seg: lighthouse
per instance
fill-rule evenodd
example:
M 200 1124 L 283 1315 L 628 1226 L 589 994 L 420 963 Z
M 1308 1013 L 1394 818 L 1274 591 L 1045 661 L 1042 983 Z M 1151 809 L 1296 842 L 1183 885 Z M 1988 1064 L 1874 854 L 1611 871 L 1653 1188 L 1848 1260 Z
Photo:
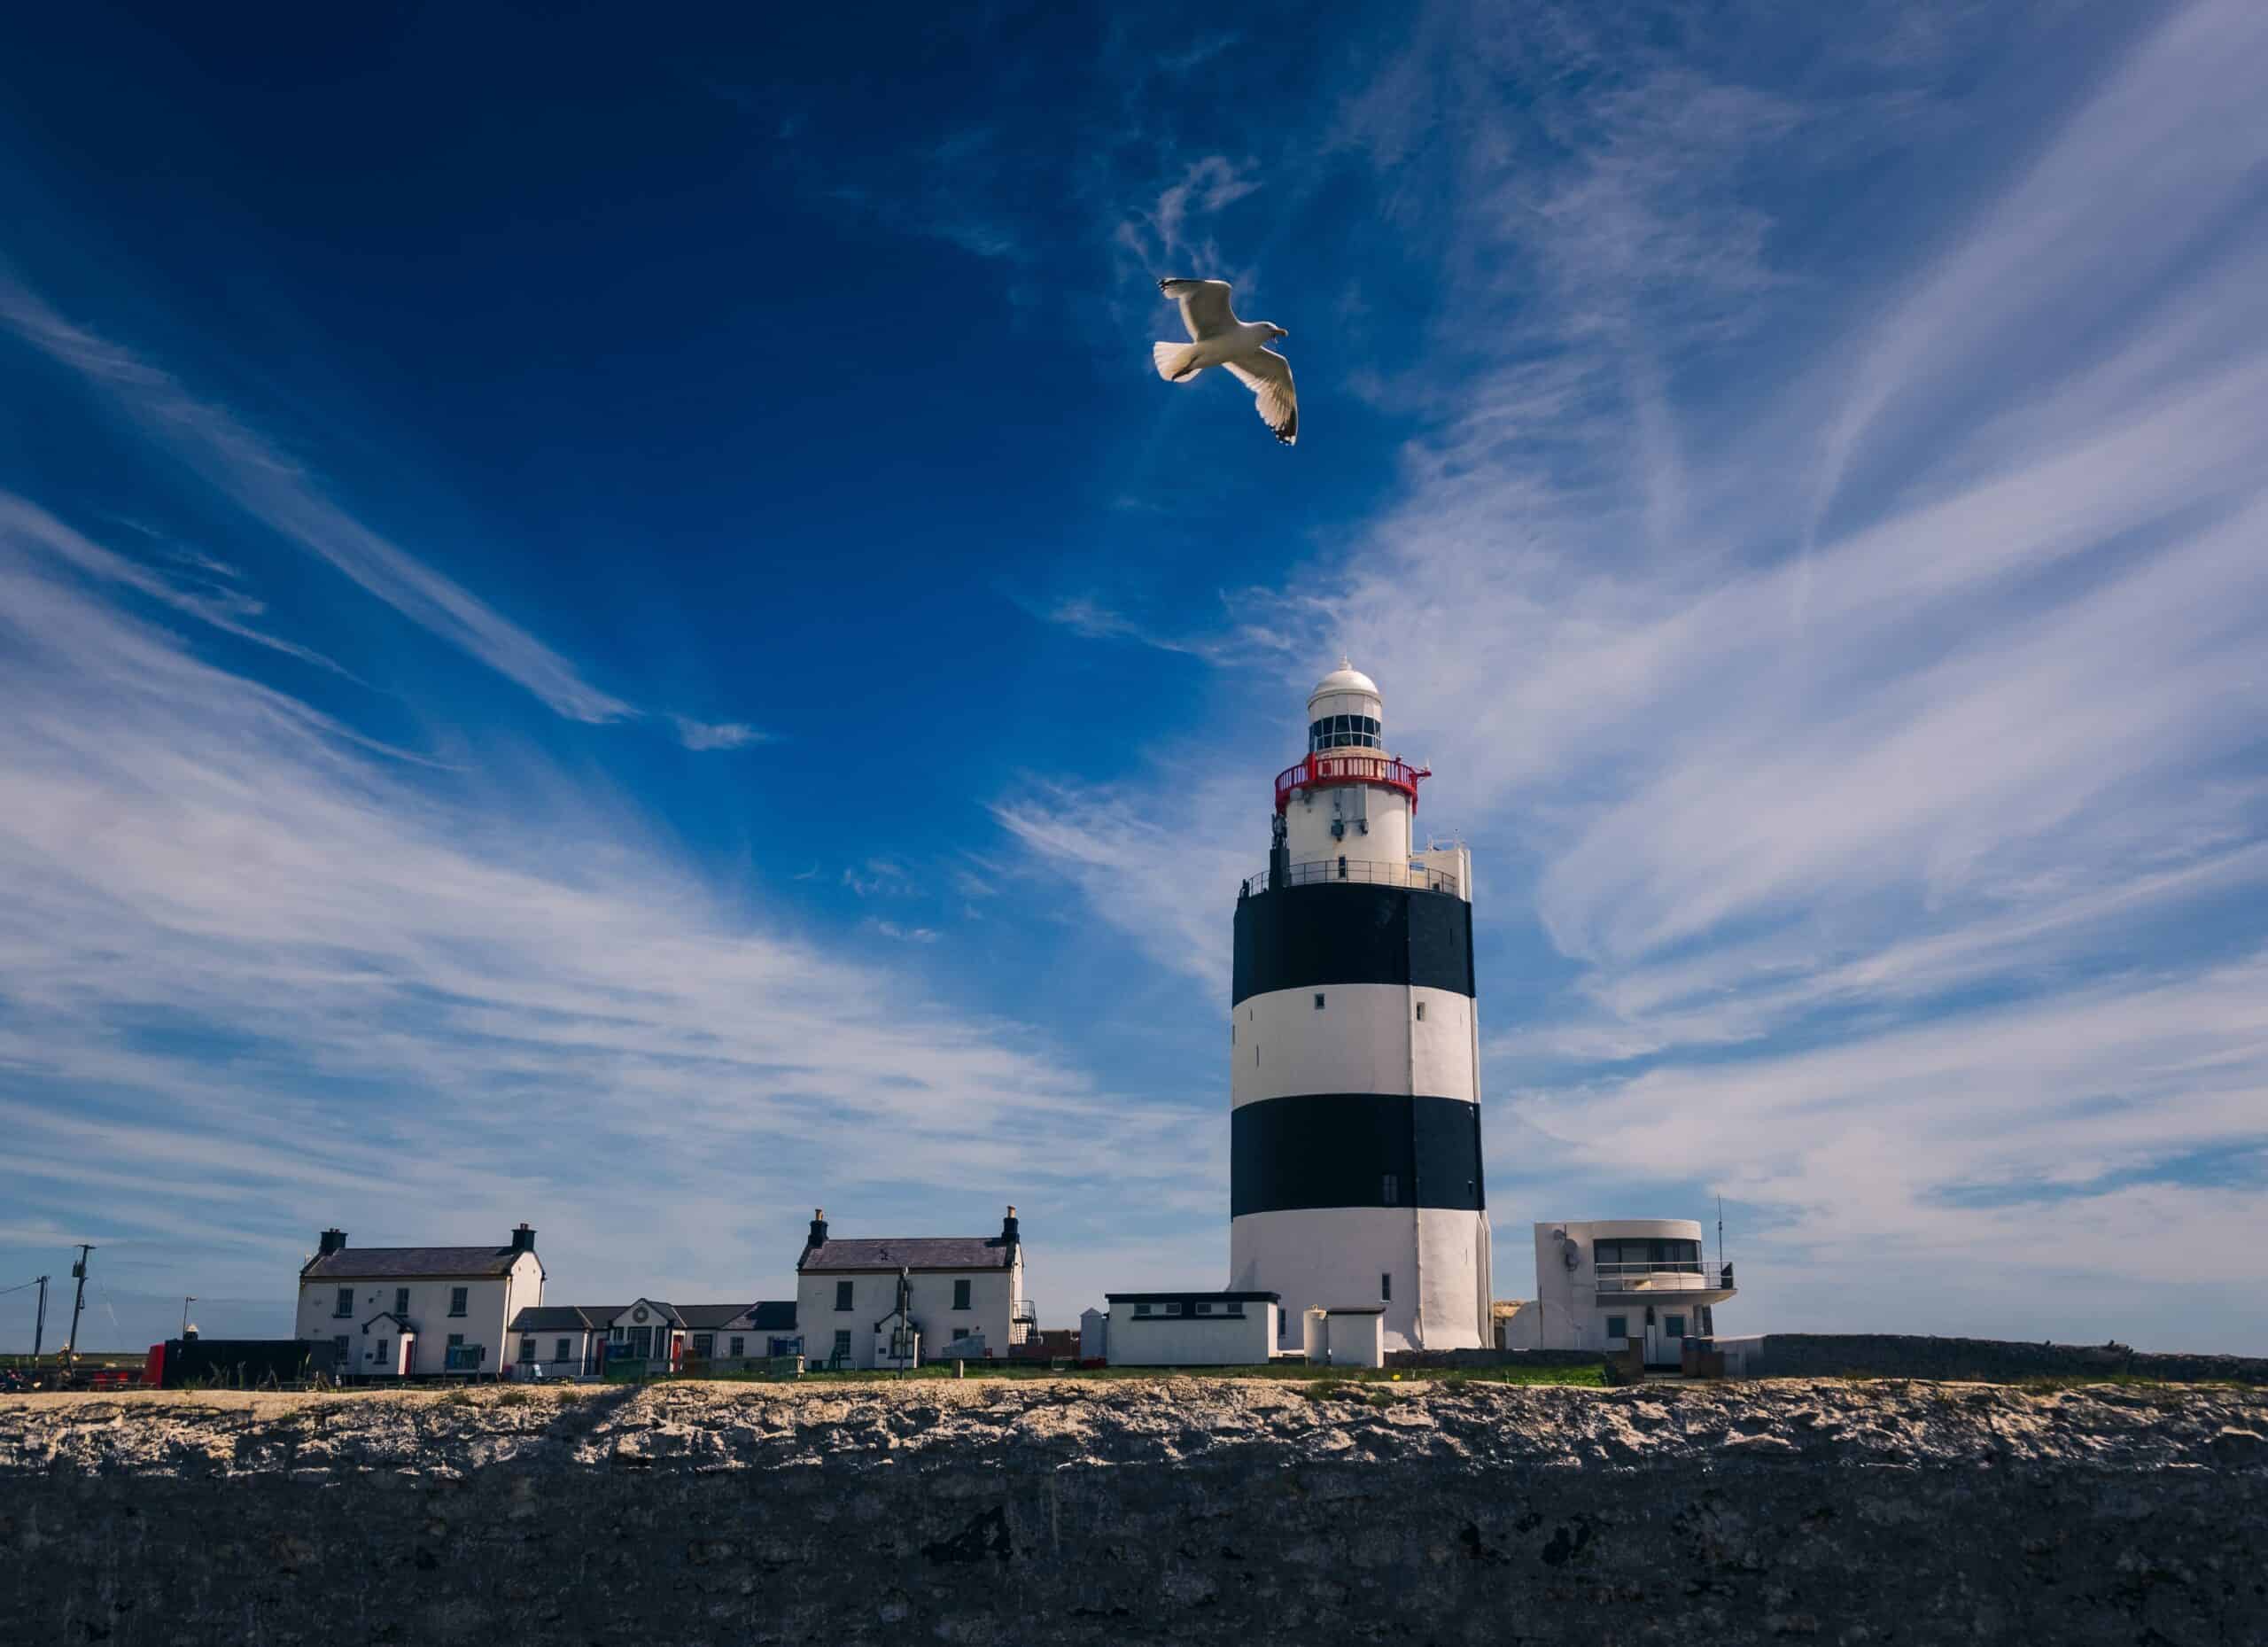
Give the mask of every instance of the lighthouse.
M 1387 1348 L 1468 1348 L 1489 1343 L 1490 1255 L 1481 1162 L 1469 851 L 1460 843 L 1435 846 L 1416 831 L 1419 785 L 1431 770 L 1398 760 L 1386 748 L 1382 700 L 1375 682 L 1344 661 L 1309 695 L 1306 756 L 1276 777 L 1268 873 L 1243 883 L 1234 913 L 1231 1050 L 1231 1288 L 1280 1294 L 1285 1334 L 1294 1342 L 1307 1309 L 1380 1308 Z

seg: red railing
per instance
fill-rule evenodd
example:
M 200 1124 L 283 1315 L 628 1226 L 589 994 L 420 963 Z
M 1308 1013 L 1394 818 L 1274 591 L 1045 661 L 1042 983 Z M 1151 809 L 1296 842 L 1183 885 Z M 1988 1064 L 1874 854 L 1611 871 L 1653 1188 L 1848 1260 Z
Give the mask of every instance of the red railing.
M 1414 767 L 1399 760 L 1367 753 L 1314 753 L 1279 774 L 1276 781 L 1276 807 L 1279 814 L 1287 809 L 1292 793 L 1300 789 L 1360 784 L 1387 788 L 1409 796 L 1413 814 L 1416 809 L 1418 781 L 1431 775 L 1429 767 Z

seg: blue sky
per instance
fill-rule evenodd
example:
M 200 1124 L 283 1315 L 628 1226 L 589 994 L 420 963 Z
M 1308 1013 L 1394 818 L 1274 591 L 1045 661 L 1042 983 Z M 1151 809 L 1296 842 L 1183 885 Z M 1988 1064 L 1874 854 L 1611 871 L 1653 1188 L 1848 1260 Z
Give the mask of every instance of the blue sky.
M 1531 1219 L 1725 1214 L 1746 1286 L 1727 1327 L 1930 1330 L 2268 1352 L 2250 1261 L 2268 1238 L 2268 17 L 2240 0 L 2163 6 L 1728 7 L 975 8 L 868 23 L 578 12 L 177 18 L 88 4 L 12 21 L 0 95 L 0 1286 L 99 1243 L 87 1344 L 150 1342 L 194 1293 L 207 1332 L 284 1331 L 296 1267 L 327 1223 L 362 1241 L 478 1240 L 535 1222 L 556 1299 L 782 1296 L 812 1203 L 848 1233 L 983 1230 L 1019 1203 L 1043 1315 L 1065 1323 L 1105 1287 L 1208 1280 L 1225 1267 L 1227 930 L 1235 882 L 1263 859 L 1270 777 L 1300 752 L 1304 688 L 1344 650 L 1381 681 L 1397 748 L 1434 765 L 1426 816 L 1476 852 L 1489 1177 L 1501 1294 L 1527 1291 Z M 1231 384 L 1158 384 L 1159 274 L 1219 275 L 1291 336 L 1302 440 L 1279 450 Z M 29 1340 L 29 1294 L 0 1298 L 0 1344 Z

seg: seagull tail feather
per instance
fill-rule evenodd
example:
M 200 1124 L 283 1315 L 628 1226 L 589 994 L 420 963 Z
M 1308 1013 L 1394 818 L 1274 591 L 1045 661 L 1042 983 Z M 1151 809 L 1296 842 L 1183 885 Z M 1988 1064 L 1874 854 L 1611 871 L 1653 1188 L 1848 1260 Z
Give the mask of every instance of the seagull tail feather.
M 1199 347 L 1193 343 L 1178 345 L 1169 342 L 1161 341 L 1153 344 L 1153 362 L 1161 377 L 1169 382 L 1191 382 L 1204 368 L 1192 365 Z

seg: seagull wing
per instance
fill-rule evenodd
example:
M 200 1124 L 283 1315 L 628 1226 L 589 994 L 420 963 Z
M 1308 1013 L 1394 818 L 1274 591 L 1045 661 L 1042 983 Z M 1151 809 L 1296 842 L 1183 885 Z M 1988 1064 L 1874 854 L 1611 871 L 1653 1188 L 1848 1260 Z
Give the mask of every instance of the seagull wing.
M 1296 444 L 1298 424 L 1296 393 L 1292 370 L 1286 358 L 1272 351 L 1262 349 L 1223 362 L 1228 370 L 1255 392 L 1257 411 L 1281 443 L 1289 446 Z
M 1168 277 L 1158 282 L 1161 293 L 1178 303 L 1192 341 L 1202 340 L 1231 330 L 1239 323 L 1231 307 L 1231 286 L 1223 281 Z

